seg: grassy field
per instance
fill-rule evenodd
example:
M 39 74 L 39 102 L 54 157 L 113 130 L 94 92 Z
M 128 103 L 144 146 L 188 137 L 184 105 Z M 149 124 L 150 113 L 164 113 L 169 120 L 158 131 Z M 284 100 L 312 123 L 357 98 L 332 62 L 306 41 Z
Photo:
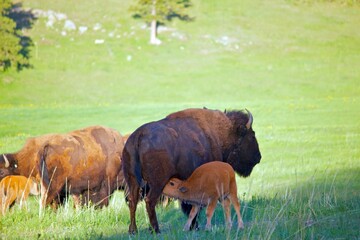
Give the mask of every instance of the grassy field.
M 99 124 L 115 128 L 123 134 L 131 132 L 144 123 L 162 118 L 171 112 L 191 107 L 206 107 L 214 109 L 249 109 L 254 116 L 254 125 L 263 158 L 248 179 L 238 178 L 238 195 L 241 200 L 245 229 L 241 231 L 227 231 L 224 227 L 223 211 L 219 205 L 213 218 L 214 228 L 212 232 L 204 232 L 205 217 L 203 212 L 200 221 L 202 230 L 188 233 L 181 231 L 186 219 L 179 209 L 177 201 L 165 208 L 158 206 L 157 211 L 162 235 L 152 235 L 148 230 L 149 223 L 143 202 L 138 208 L 137 219 L 139 235 L 128 236 L 129 213 L 122 192 L 115 192 L 109 207 L 99 210 L 91 208 L 73 209 L 71 201 L 56 211 L 47 209 L 43 216 L 39 216 L 38 198 L 32 196 L 27 210 L 15 208 L 0 220 L 0 239 L 229 239 L 360 239 L 360 33 L 358 29 L 360 21 L 359 6 L 349 6 L 334 2 L 274 0 L 270 1 L 248 0 L 239 1 L 193 0 L 193 6 L 189 11 L 196 20 L 186 23 L 175 20 L 160 32 L 159 37 L 163 43 L 159 46 L 149 46 L 149 32 L 141 21 L 132 19 L 128 9 L 132 1 L 65 0 L 61 1 L 28 0 L 21 3 L 24 10 L 34 9 L 66 14 L 67 18 L 76 24 L 77 30 L 64 31 L 65 20 L 56 20 L 50 28 L 47 16 L 36 16 L 30 29 L 24 29 L 23 33 L 32 39 L 31 60 L 32 68 L 17 72 L 0 73 L 0 153 L 16 152 L 24 143 L 26 138 L 52 132 L 61 133 L 91 125 Z M 80 26 L 88 28 L 83 34 L 78 31 Z M 102 40 L 103 44 L 95 44 L 96 40 Z

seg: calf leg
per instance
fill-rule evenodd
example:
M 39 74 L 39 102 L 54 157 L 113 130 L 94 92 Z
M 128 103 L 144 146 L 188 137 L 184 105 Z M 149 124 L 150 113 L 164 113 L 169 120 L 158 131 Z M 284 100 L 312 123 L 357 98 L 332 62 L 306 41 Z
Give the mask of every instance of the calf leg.
M 189 217 L 183 229 L 185 231 L 189 231 L 194 218 L 196 217 L 198 212 L 200 208 L 200 207 L 196 205 L 192 205 L 192 208 L 190 212 Z
M 226 198 L 224 200 L 223 198 L 222 204 L 225 214 L 225 220 L 227 228 L 231 229 L 230 228 L 232 227 L 231 214 L 231 210 L 230 205 L 231 207 L 230 199 Z
M 24 205 L 26 210 L 27 208 L 27 199 L 29 195 L 29 190 L 25 189 L 26 190 L 22 191 L 19 192 L 16 200 L 19 204 L 20 208 L 23 208 Z
M 217 202 L 216 198 L 215 200 L 212 200 L 209 204 L 206 210 L 207 223 L 206 224 L 205 229 L 207 230 L 211 230 L 211 220 L 216 207 Z
M 82 202 L 83 196 L 80 194 L 74 194 L 72 195 L 74 206 L 76 209 L 79 209 L 82 204 Z
M 231 202 L 233 205 L 235 209 L 237 215 L 238 221 L 238 229 L 243 229 L 244 227 L 244 225 L 240 211 L 240 205 L 239 201 L 237 197 L 237 193 L 236 184 L 235 187 L 232 187 L 230 195 L 229 195 Z
M 2 200 L 3 200 L 2 204 L 1 208 L 2 206 L 2 214 L 5 215 L 5 214 L 9 208 L 13 205 L 15 201 L 17 196 L 16 197 L 16 192 L 12 191 L 13 190 L 8 190 L 8 191 Z
M 189 216 L 190 213 L 192 209 L 192 205 L 189 204 L 184 202 L 181 202 L 181 208 L 184 214 L 188 216 Z M 190 230 L 198 230 L 198 222 L 197 220 L 198 214 L 193 218 L 190 228 Z

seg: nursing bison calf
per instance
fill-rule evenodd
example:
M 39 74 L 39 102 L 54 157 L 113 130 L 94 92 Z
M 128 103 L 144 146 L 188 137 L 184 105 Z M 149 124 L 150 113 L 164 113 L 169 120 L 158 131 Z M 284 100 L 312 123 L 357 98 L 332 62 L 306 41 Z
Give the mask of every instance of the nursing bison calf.
M 234 206 L 238 219 L 238 228 L 242 228 L 244 227 L 240 211 L 240 205 L 237 196 L 237 187 L 235 177 L 235 173 L 231 165 L 223 162 L 216 161 L 204 164 L 197 168 L 188 179 L 183 181 L 177 178 L 171 178 L 169 182 L 164 186 L 163 192 L 165 195 L 185 201 L 191 204 L 192 208 L 190 212 L 189 217 L 184 227 L 186 231 L 190 230 L 191 223 L 197 214 L 201 206 L 207 206 L 206 215 L 207 219 L 206 230 L 211 230 L 211 220 L 216 207 L 217 201 L 221 201 L 225 212 L 227 227 L 231 228 L 232 225 L 230 209 L 230 201 Z
M 12 175 L 6 177 L 1 180 L 0 185 L 0 203 L 3 216 L 9 208 L 13 205 L 15 201 L 20 204 L 20 207 L 25 203 L 29 195 L 29 194 L 36 195 L 40 194 L 37 182 L 32 178 L 28 178 L 21 176 Z

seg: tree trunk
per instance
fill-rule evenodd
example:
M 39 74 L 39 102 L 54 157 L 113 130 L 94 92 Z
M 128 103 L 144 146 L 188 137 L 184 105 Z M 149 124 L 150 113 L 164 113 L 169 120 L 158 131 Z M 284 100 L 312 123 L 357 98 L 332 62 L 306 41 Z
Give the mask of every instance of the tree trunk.
M 151 21 L 150 32 L 150 44 L 158 45 L 162 43 L 161 42 L 157 37 L 157 28 L 156 11 L 156 0 L 153 0 L 152 12 L 153 20 Z
M 156 20 L 152 20 L 151 24 L 150 37 L 150 44 L 156 44 L 154 45 L 158 44 L 159 39 L 157 39 L 157 22 Z

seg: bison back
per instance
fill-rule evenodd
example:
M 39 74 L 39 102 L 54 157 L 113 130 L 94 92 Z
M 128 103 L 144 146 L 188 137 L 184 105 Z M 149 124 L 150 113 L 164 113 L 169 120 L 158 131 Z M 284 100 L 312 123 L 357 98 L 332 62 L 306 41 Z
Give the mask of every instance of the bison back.
M 219 145 L 213 148 L 214 141 L 212 141 L 211 136 L 207 135 L 194 118 L 166 118 L 159 121 L 146 124 L 137 129 L 129 138 L 125 145 L 123 155 L 123 165 L 124 175 L 134 175 L 140 185 L 143 179 L 147 182 L 157 184 L 162 188 L 169 179 L 173 176 L 181 179 L 185 179 L 189 177 L 195 168 L 196 168 L 204 163 L 222 158 Z

